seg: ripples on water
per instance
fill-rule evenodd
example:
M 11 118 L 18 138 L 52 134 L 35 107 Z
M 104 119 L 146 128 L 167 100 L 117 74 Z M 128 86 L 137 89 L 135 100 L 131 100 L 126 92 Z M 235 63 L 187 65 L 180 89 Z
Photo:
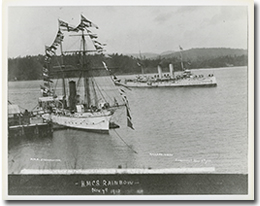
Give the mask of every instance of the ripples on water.
M 152 88 L 126 90 L 131 109 L 131 113 L 135 130 L 126 127 L 125 109 L 118 110 L 114 118 L 122 127 L 116 131 L 124 140 L 128 146 L 118 137 L 116 133 L 112 130 L 109 135 L 92 133 L 70 129 L 66 130 L 55 131 L 52 137 L 31 140 L 25 139 L 18 143 L 10 145 L 8 154 L 9 168 L 9 173 L 17 173 L 22 169 L 71 169 L 116 168 L 120 165 L 124 168 L 147 168 L 202 167 L 215 167 L 217 173 L 247 173 L 248 130 L 247 125 L 247 67 L 194 71 L 198 74 L 214 73 L 217 79 L 218 86 L 207 88 Z M 35 106 L 40 95 L 39 88 L 41 81 L 28 81 L 26 82 L 9 82 L 8 100 L 30 110 Z

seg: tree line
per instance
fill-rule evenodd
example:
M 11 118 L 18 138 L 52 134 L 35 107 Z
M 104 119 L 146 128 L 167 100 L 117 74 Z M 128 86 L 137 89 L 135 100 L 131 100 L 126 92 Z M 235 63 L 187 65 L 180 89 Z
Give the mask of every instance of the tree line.
M 80 68 L 83 61 L 85 65 L 94 69 L 97 68 L 105 68 L 103 62 L 113 74 L 117 75 L 126 74 L 137 74 L 141 73 L 141 66 L 145 73 L 153 73 L 157 72 L 157 66 L 160 64 L 164 71 L 168 71 L 168 66 L 170 63 L 173 64 L 175 71 L 181 71 L 181 61 L 179 57 L 163 58 L 159 57 L 154 59 L 142 58 L 142 59 L 117 53 L 106 56 L 102 54 L 89 55 L 85 56 L 84 60 L 76 54 L 71 54 L 63 56 L 63 61 L 65 65 L 69 65 L 71 69 L 72 68 Z M 46 64 L 44 55 L 39 55 L 35 56 L 28 56 L 8 59 L 8 81 L 19 80 L 37 80 L 43 78 L 42 74 L 43 69 L 43 65 Z M 183 59 L 183 64 L 186 69 L 209 68 L 214 68 L 234 66 L 246 66 L 248 62 L 248 55 L 231 56 L 233 55 L 225 55 L 227 56 L 213 57 L 198 57 L 197 59 L 190 61 L 187 59 Z M 61 56 L 53 57 L 48 65 L 50 73 L 56 69 L 57 70 L 56 66 L 61 65 Z M 66 75 L 73 77 L 77 73 L 71 72 Z M 55 75 L 50 74 L 50 77 L 54 77 Z

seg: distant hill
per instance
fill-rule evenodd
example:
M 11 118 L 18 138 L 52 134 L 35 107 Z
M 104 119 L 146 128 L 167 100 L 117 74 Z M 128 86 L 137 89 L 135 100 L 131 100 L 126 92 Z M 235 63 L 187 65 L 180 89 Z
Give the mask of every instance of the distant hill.
M 155 58 L 156 58 L 160 55 L 155 53 L 150 53 L 146 52 L 148 53 L 141 53 L 142 58 L 150 59 Z M 140 58 L 140 54 L 138 53 L 134 53 L 130 54 L 125 54 L 123 55 L 131 56 L 136 58 Z
M 163 56 L 175 53 L 175 51 L 164 51 L 166 52 L 162 52 L 161 54 L 156 53 L 144 52 L 146 53 L 141 53 L 142 57 L 142 58 L 149 59 L 155 59 L 159 57 L 159 56 Z M 130 54 L 125 54 L 123 55 L 131 56 L 136 58 L 140 58 L 140 54 L 138 53 L 134 53 Z
M 247 50 L 241 49 L 222 48 L 194 48 L 187 50 L 183 50 L 181 53 L 184 60 L 187 59 L 191 61 L 194 60 L 200 59 L 204 59 L 215 58 L 223 56 L 229 56 L 233 57 L 236 56 L 247 55 Z M 168 59 L 166 58 L 179 57 L 180 55 L 180 51 L 169 54 L 163 55 L 160 56 L 162 57 Z
M 177 52 L 175 51 L 164 51 L 166 52 L 162 52 L 160 55 L 160 56 L 164 56 L 169 55 Z
M 202 59 L 215 58 L 223 56 L 229 56 L 233 57 L 236 56 L 247 55 L 247 50 L 243 49 L 222 48 L 221 48 L 194 48 L 187 50 L 183 50 L 181 53 L 183 57 L 184 60 L 187 59 L 191 61 L 193 60 Z M 180 51 L 165 51 L 160 54 L 152 53 L 144 53 L 141 55 L 147 59 L 155 59 L 159 57 L 167 59 L 170 58 L 179 57 L 180 55 Z M 136 53 L 137 54 L 126 54 L 124 55 L 132 56 L 140 59 L 140 55 Z

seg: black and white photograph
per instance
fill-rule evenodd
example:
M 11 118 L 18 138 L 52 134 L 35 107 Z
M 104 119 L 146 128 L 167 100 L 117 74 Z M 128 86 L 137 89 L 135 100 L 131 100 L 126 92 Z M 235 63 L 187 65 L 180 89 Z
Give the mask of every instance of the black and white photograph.
M 109 1 L 85 2 L 80 1 L 52 2 L 3 1 L 3 84 L 2 88 L 3 120 L 2 152 L 4 164 L 3 169 L 4 200 L 195 200 L 254 200 L 254 2 L 249 0 L 239 1 L 191 1 L 174 1 L 128 2 Z

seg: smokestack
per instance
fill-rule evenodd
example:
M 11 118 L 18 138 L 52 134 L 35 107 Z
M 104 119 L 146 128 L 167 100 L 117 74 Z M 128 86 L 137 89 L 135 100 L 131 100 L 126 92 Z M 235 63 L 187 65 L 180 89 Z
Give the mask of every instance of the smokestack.
M 170 78 L 173 79 L 174 77 L 173 65 L 171 64 L 169 64 L 169 66 Z
M 158 65 L 158 69 L 159 79 L 162 79 L 162 69 L 160 65 Z
M 76 86 L 75 81 L 70 81 L 69 84 L 69 105 L 70 111 L 76 110 Z

